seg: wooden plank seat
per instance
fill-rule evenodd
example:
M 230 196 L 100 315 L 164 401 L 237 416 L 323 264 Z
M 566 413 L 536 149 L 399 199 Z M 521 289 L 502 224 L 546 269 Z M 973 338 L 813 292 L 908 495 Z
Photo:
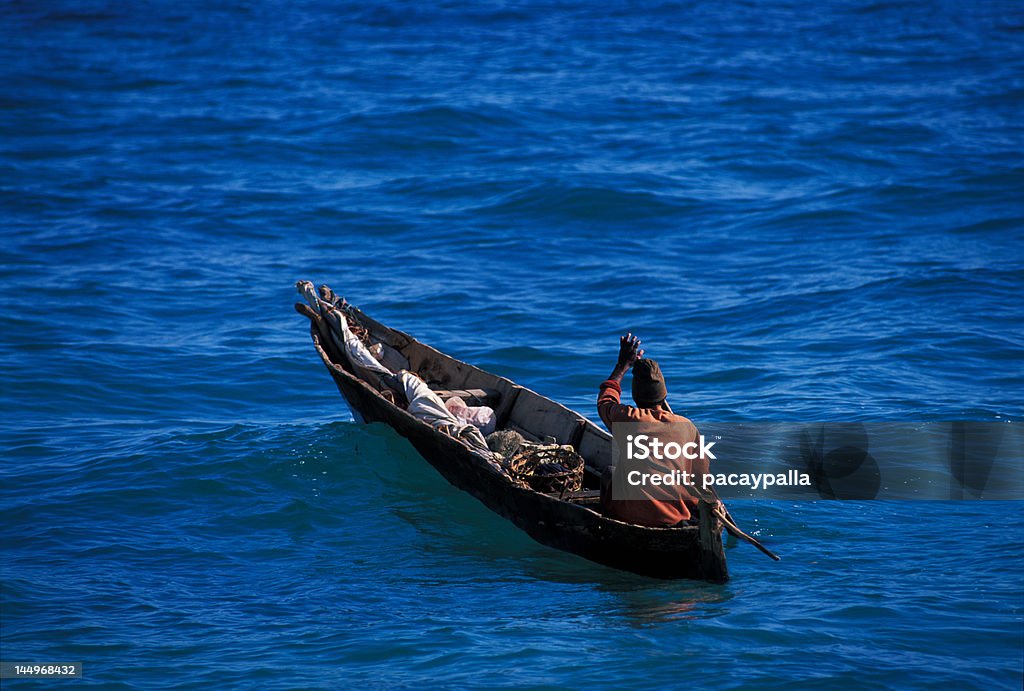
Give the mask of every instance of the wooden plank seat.
M 600 490 L 582 490 L 565 495 L 565 500 L 575 503 L 582 504 L 597 504 L 600 500 Z
M 462 389 L 442 390 L 434 390 L 434 392 L 442 401 L 446 401 L 451 398 L 456 397 L 460 397 L 468 406 L 488 406 L 492 408 L 496 408 L 501 398 L 500 392 L 494 389 Z

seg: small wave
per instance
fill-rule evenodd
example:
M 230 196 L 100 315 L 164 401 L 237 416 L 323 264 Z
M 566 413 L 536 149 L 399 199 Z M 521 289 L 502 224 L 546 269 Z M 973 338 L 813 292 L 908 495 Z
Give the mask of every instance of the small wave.
M 584 221 L 619 222 L 665 218 L 685 214 L 701 207 L 703 203 L 698 199 L 671 197 L 647 192 L 627 191 L 611 186 L 604 187 L 555 183 L 538 183 L 508 196 L 496 204 L 479 207 L 475 211 L 486 214 L 521 216 L 535 218 L 539 216 Z
M 347 115 L 316 127 L 317 132 L 343 129 L 356 135 L 367 136 L 379 132 L 414 140 L 418 137 L 443 136 L 461 138 L 490 138 L 523 128 L 522 119 L 511 111 L 494 106 L 481 104 L 472 107 L 449 105 L 432 105 L 385 111 L 373 110 Z

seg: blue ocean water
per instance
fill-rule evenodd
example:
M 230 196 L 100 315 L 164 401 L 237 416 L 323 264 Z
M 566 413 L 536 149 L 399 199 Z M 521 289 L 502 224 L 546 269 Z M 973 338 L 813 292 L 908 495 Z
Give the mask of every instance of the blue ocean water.
M 310 345 L 305 321 L 291 310 L 296 278 L 328 283 L 376 318 L 593 416 L 596 387 L 612 367 L 619 333 L 636 331 L 667 373 L 673 407 L 696 420 L 1022 420 L 1024 247 L 1024 18 L 1015 2 L 472 3 L 176 2 L 9 2 L 0 7 L 1 352 L 0 639 L 3 660 L 84 661 L 86 685 L 108 688 L 583 687 L 1020 688 L 1024 667 L 1024 519 L 1019 502 L 745 502 L 731 506 L 738 521 L 784 556 L 775 564 L 744 544 L 728 550 L 733 579 L 727 586 L 645 580 L 542 547 L 447 483 L 387 427 L 356 425 Z

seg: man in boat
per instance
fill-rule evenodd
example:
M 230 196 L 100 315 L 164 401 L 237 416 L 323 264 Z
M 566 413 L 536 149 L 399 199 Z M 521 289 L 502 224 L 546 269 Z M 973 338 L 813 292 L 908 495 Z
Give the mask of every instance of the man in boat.
M 698 430 L 688 418 L 673 413 L 667 403 L 667 390 L 660 367 L 656 361 L 644 358 L 640 340 L 630 333 L 621 337 L 618 360 L 610 376 L 600 386 L 597 406 L 599 415 L 610 431 L 615 423 L 635 423 L 635 430 L 665 444 L 675 442 L 681 448 L 688 443 L 696 441 L 696 449 L 701 447 Z M 614 465 L 606 469 L 602 480 L 601 505 L 607 515 L 634 524 L 663 527 L 689 522 L 696 514 L 697 499 L 689 494 L 683 485 L 647 485 L 630 487 L 630 495 L 644 498 L 612 499 L 612 483 L 626 480 L 616 475 Z M 651 458 L 645 460 L 652 472 L 667 474 L 676 471 L 691 473 L 698 479 L 708 472 L 708 460 L 702 456 L 691 460 L 682 456 L 677 459 Z M 622 378 L 632 368 L 632 397 L 636 407 L 620 403 Z

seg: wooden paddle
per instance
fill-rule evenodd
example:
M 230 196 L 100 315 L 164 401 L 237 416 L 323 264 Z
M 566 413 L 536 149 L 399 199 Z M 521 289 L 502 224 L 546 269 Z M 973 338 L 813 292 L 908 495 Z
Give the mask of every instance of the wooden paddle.
M 768 549 L 755 538 L 742 531 L 736 524 L 727 510 L 713 490 L 707 490 L 688 485 L 686 489 L 711 506 L 713 511 L 723 523 L 728 533 L 751 544 L 768 556 L 777 561 L 782 560 L 779 556 Z

